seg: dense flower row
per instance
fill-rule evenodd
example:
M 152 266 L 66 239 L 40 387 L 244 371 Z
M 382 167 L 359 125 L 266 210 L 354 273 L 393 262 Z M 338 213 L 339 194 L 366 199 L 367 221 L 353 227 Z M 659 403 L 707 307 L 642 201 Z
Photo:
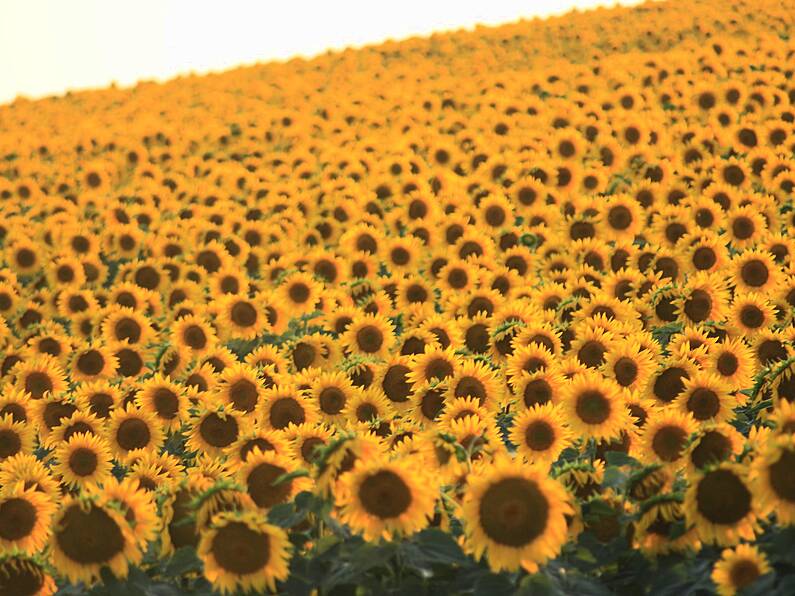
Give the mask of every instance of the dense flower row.
M 691 558 L 714 544 L 712 580 L 727 595 L 774 570 L 793 571 L 755 544 L 758 537 L 795 523 L 795 216 L 795 51 L 792 1 L 671 1 L 413 40 L 125 90 L 110 89 L 0 107 L 0 594 L 48 594 L 69 583 L 90 585 L 158 565 L 182 547 L 194 548 L 215 590 L 280 589 L 295 561 L 317 552 L 325 536 L 345 529 L 372 543 L 406 539 L 427 527 L 440 528 L 493 571 L 537 570 L 577 549 L 586 533 L 602 545 L 621 539 L 653 562 L 662 554 Z M 272 511 L 308 491 L 331 505 L 327 517 L 316 512 L 295 525 L 275 523 Z

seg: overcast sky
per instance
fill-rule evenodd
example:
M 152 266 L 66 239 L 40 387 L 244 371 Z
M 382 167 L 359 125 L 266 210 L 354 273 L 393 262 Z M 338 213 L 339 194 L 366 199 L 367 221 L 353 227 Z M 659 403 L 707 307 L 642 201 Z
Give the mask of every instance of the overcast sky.
M 457 0 L 404 0 L 397 2 L 353 0 L 215 0 L 134 0 L 126 3 L 118 0 L 0 0 L 0 104 L 21 95 L 32 97 L 63 93 L 67 90 L 107 86 L 114 81 L 125 87 L 143 79 L 166 79 L 182 73 L 222 70 L 243 64 L 302 55 L 307 56 L 333 49 L 482 24 L 498 24 L 526 17 L 560 14 L 574 7 L 584 9 L 600 5 L 637 4 L 638 0 Z

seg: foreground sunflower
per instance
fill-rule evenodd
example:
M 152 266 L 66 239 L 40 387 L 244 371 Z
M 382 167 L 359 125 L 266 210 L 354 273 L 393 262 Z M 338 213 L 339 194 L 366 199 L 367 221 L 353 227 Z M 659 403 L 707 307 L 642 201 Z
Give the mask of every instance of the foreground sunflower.
M 694 473 L 685 495 L 685 511 L 688 524 L 695 524 L 699 538 L 704 542 L 722 545 L 730 545 L 738 543 L 741 539 L 754 540 L 757 528 L 757 517 L 758 505 L 748 485 L 747 472 L 741 465 L 729 463 L 720 464 Z
M 736 548 L 724 550 L 719 561 L 714 566 L 711 578 L 717 587 L 717 593 L 721 596 L 734 596 L 737 592 L 750 586 L 762 576 L 770 572 L 771 568 L 765 556 L 754 546 L 745 544 L 740 544 Z
M 391 461 L 376 458 L 371 460 L 360 460 L 350 473 L 342 477 L 343 490 L 339 494 L 338 502 L 340 519 L 357 532 L 362 533 L 367 540 L 390 539 L 394 534 L 409 535 L 426 527 L 433 514 L 437 495 L 436 486 L 420 461 L 407 458 Z
M 537 571 L 539 565 L 558 555 L 567 538 L 566 516 L 574 513 L 565 489 L 558 481 L 552 479 L 540 468 L 523 465 L 509 459 L 499 459 L 491 465 L 479 468 L 470 476 L 462 507 L 466 547 L 478 560 L 487 554 L 490 568 L 495 571 L 514 571 L 521 567 L 531 573 Z
M 758 499 L 762 510 L 766 513 L 774 513 L 779 523 L 789 525 L 795 524 L 795 433 L 777 437 L 769 442 L 766 448 L 757 456 L 752 464 L 750 476 L 754 494 Z
M 11 596 L 49 596 L 56 592 L 56 585 L 54 580 L 38 560 L 18 554 L 0 556 L 0 594 Z
M 221 593 L 230 593 L 238 590 L 275 591 L 277 580 L 287 579 L 291 547 L 285 530 L 267 523 L 264 516 L 255 512 L 221 512 L 213 518 L 210 528 L 202 533 L 197 552 L 204 564 L 204 575 Z
M 618 436 L 620 432 L 633 424 L 620 387 L 614 380 L 606 378 L 597 372 L 588 370 L 578 374 L 564 387 L 561 398 L 563 411 L 566 419 L 574 432 L 597 439 L 608 439 Z
M 140 560 L 141 554 L 129 524 L 121 513 L 114 508 L 100 505 L 95 499 L 88 498 L 68 497 L 64 502 L 54 524 L 51 542 L 51 562 L 60 573 L 74 583 L 81 581 L 90 585 L 99 579 L 101 568 L 106 567 L 119 579 L 127 576 L 130 563 L 134 563 Z

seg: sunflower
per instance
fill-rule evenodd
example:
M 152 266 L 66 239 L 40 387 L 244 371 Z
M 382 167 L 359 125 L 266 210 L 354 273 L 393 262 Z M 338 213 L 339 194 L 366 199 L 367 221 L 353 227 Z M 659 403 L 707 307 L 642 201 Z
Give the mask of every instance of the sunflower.
M 352 393 L 346 403 L 343 411 L 343 415 L 348 424 L 355 426 L 362 423 L 369 424 L 373 422 L 390 420 L 394 417 L 395 411 L 391 402 L 382 391 L 373 388 L 365 389 L 357 388 Z
M 737 292 L 732 302 L 729 320 L 731 327 L 748 339 L 753 340 L 754 336 L 768 328 L 775 322 L 775 311 L 772 305 L 765 295 L 755 292 Z
M 144 314 L 128 307 L 111 307 L 104 317 L 101 327 L 102 336 L 107 344 L 113 346 L 126 343 L 133 346 L 148 344 L 156 334 Z
M 187 443 L 187 447 L 191 450 L 218 457 L 240 437 L 241 433 L 249 423 L 248 419 L 244 418 L 244 414 L 232 408 L 226 407 L 220 404 L 213 404 L 205 400 L 191 417 L 190 423 L 191 427 Z
M 285 309 L 290 317 L 298 317 L 309 314 L 315 311 L 316 304 L 321 295 L 322 285 L 315 281 L 311 275 L 299 271 L 286 276 L 276 290 L 274 297 Z
M 53 477 L 49 469 L 33 454 L 19 453 L 0 462 L 0 483 L 5 487 L 10 487 L 20 483 L 27 487 L 33 488 L 37 491 L 47 495 L 55 502 L 61 498 L 62 494 L 60 484 Z
M 338 371 L 334 372 L 323 372 L 313 381 L 311 391 L 312 399 L 316 400 L 318 409 L 325 420 L 329 422 L 340 423 L 345 417 L 343 412 L 347 403 L 354 391 L 353 385 L 344 373 Z
M 5 418 L 8 414 L 13 422 L 26 422 L 32 415 L 30 411 L 31 405 L 29 395 L 22 390 L 6 386 L 0 394 L 0 419 Z
M 673 403 L 675 399 L 685 391 L 685 383 L 698 371 L 695 363 L 690 359 L 680 357 L 664 360 L 661 367 L 654 373 L 648 386 L 649 397 L 662 406 Z
M 512 428 L 509 436 L 511 443 L 517 446 L 517 452 L 532 464 L 551 465 L 565 448 L 572 444 L 573 436 L 561 414 L 560 407 L 552 403 L 536 405 L 524 411 L 514 419 Z
M 782 281 L 782 274 L 772 255 L 757 249 L 744 251 L 731 259 L 731 280 L 738 290 L 763 294 L 773 291 Z
M 136 405 L 144 411 L 155 415 L 163 430 L 168 431 L 178 430 L 182 423 L 187 417 L 187 411 L 188 401 L 185 395 L 185 390 L 184 386 L 169 379 L 158 373 L 142 382 L 135 398 Z
M 202 532 L 197 549 L 198 554 L 204 565 L 204 575 L 211 584 L 222 593 L 231 593 L 239 590 L 276 591 L 276 581 L 286 580 L 289 573 L 288 567 L 292 549 L 285 531 L 266 522 L 266 518 L 258 512 L 239 512 L 229 511 L 219 513 L 214 516 L 209 527 Z
M 237 470 L 236 474 L 255 505 L 262 509 L 269 509 L 276 505 L 289 501 L 302 491 L 311 489 L 312 483 L 311 479 L 300 476 L 281 481 L 277 481 L 281 476 L 290 474 L 298 470 L 297 463 L 290 458 L 288 454 L 282 455 L 278 454 L 273 451 L 262 451 L 256 446 Z
M 496 410 L 503 405 L 504 390 L 503 386 L 498 380 L 494 370 L 484 363 L 474 360 L 466 360 L 458 366 L 454 373 L 449 379 L 446 384 L 448 388 L 446 395 L 447 400 L 451 401 L 455 399 L 468 397 L 476 399 L 483 406 L 492 411 Z
M 291 444 L 290 451 L 294 459 L 299 462 L 303 462 L 308 467 L 314 464 L 320 450 L 330 442 L 334 432 L 324 425 L 309 425 L 305 424 L 290 428 L 288 438 Z
M 285 430 L 291 425 L 297 425 L 306 423 L 313 424 L 318 421 L 319 415 L 316 404 L 294 385 L 276 385 L 264 393 L 259 412 L 260 419 L 265 428 L 272 428 L 278 430 Z
M 644 425 L 640 441 L 642 451 L 647 456 L 642 459 L 652 463 L 659 463 L 676 469 L 682 466 L 689 439 L 699 428 L 697 421 L 688 413 L 684 413 L 671 409 L 666 409 L 657 412 L 653 412 Z
M 711 465 L 720 463 L 724 461 L 731 461 L 735 456 L 739 456 L 744 448 L 745 438 L 732 426 L 728 423 L 706 423 L 701 426 L 687 448 L 688 466 L 693 469 L 704 469 Z
M 341 338 L 342 344 L 347 351 L 354 354 L 378 358 L 386 357 L 395 343 L 395 336 L 393 326 L 385 316 L 379 315 L 364 314 L 359 316 L 354 316 L 352 321 Z
M 266 344 L 253 349 L 244 359 L 245 364 L 258 368 L 266 368 L 270 367 L 270 370 L 275 373 L 279 373 L 288 370 L 288 361 L 279 351 L 277 347 L 273 345 Z
M 662 555 L 689 550 L 695 550 L 701 547 L 694 528 L 685 528 L 683 532 L 677 532 L 677 526 L 684 525 L 684 513 L 680 498 L 675 495 L 658 494 L 651 505 L 645 505 L 641 508 L 642 513 L 633 528 L 633 541 L 645 554 L 654 555 Z
M 378 436 L 368 431 L 357 431 L 353 433 L 345 433 L 333 438 L 327 447 L 322 450 L 315 459 L 315 485 L 321 494 L 339 496 L 341 487 L 340 479 L 352 470 L 358 461 L 367 462 L 383 459 L 387 449 Z
M 765 556 L 754 545 L 741 544 L 732 549 L 726 549 L 722 552 L 720 560 L 716 562 L 711 575 L 711 579 L 716 584 L 718 596 L 734 596 L 737 592 L 754 584 L 759 578 L 773 571 Z
M 637 341 L 619 340 L 607 353 L 605 357 L 604 374 L 613 379 L 622 387 L 631 391 L 644 391 L 653 373 L 655 361 L 654 356 Z
M 565 515 L 573 513 L 566 491 L 559 482 L 548 477 L 542 469 L 531 466 L 521 466 L 509 459 L 500 459 L 487 467 L 481 467 L 470 476 L 462 507 L 466 548 L 479 560 L 487 553 L 490 567 L 493 571 L 516 570 L 521 566 L 529 572 L 535 572 L 539 565 L 556 556 L 568 538 Z
M 39 400 L 47 394 L 56 395 L 64 391 L 67 387 L 65 372 L 58 361 L 50 355 L 41 354 L 16 365 L 13 369 L 16 386 L 23 390 L 35 400 Z
M 411 371 L 407 376 L 407 380 L 415 390 L 428 384 L 445 381 L 454 375 L 459 364 L 459 359 L 455 352 L 452 348 L 443 349 L 437 345 L 425 346 L 422 353 L 416 355 L 410 365 Z
M 598 327 L 583 327 L 575 340 L 571 343 L 571 352 L 576 355 L 579 362 L 585 366 L 593 369 L 601 367 L 604 363 L 606 354 L 610 351 L 614 344 L 615 338 L 613 334 Z
M 36 433 L 33 427 L 26 422 L 15 422 L 11 413 L 3 415 L 0 419 L 0 461 L 6 460 L 20 454 L 32 453 Z
M 118 368 L 118 362 L 113 353 L 109 348 L 97 343 L 87 343 L 74 351 L 71 358 L 69 369 L 72 379 L 76 381 L 92 381 L 111 378 L 115 376 L 116 369 Z
M 767 227 L 766 222 L 762 214 L 751 205 L 731 209 L 727 215 L 726 227 L 728 239 L 733 248 L 741 250 L 752 247 L 767 233 Z
M 237 339 L 250 340 L 255 338 L 262 333 L 268 324 L 266 314 L 260 307 L 257 300 L 238 295 L 226 295 L 213 302 L 218 314 L 217 319 L 224 339 Z
M 106 436 L 112 452 L 116 458 L 122 461 L 130 461 L 144 451 L 157 450 L 162 446 L 164 439 L 164 433 L 155 414 L 128 404 L 125 408 L 118 407 L 113 410 L 109 418 Z
M 50 596 L 56 592 L 57 588 L 54 578 L 50 576 L 38 558 L 20 554 L 0 556 L 0 593 L 23 596 Z
M 76 403 L 80 409 L 88 412 L 101 419 L 106 419 L 117 405 L 121 403 L 122 397 L 121 391 L 119 387 L 101 379 L 100 381 L 86 382 L 80 384 L 77 388 L 74 394 Z
M 725 545 L 737 544 L 741 539 L 752 541 L 755 537 L 758 503 L 748 485 L 747 472 L 741 465 L 725 462 L 691 474 L 684 504 L 687 523 L 695 525 L 699 538 L 704 542 Z
M 612 195 L 602 208 L 603 217 L 600 223 L 601 231 L 604 237 L 618 242 L 625 241 L 631 242 L 643 227 L 645 220 L 641 206 L 629 195 Z
M 513 339 L 515 346 L 513 352 L 506 360 L 505 373 L 509 384 L 513 386 L 519 381 L 524 373 L 532 375 L 532 374 L 545 371 L 553 365 L 554 361 L 554 356 L 547 348 L 536 342 L 532 342 L 525 346 L 519 345 L 517 339 Z
M 366 540 L 390 539 L 396 534 L 407 536 L 425 528 L 433 515 L 437 494 L 433 478 L 416 458 L 404 457 L 398 460 L 390 461 L 379 458 L 367 461 L 359 460 L 351 471 L 341 479 L 342 488 L 337 504 L 341 521 L 348 524 L 353 531 L 363 534 Z
M 338 350 L 337 343 L 328 335 L 320 333 L 313 333 L 308 335 L 298 336 L 291 341 L 283 345 L 284 354 L 291 360 L 296 371 L 300 372 L 309 369 L 326 369 L 333 365 L 338 357 Z
M 725 382 L 717 375 L 703 371 L 699 371 L 683 382 L 683 391 L 679 393 L 675 401 L 676 407 L 683 413 L 691 413 L 697 421 L 725 422 L 733 416 L 733 409 L 736 405 L 737 398 L 733 396 Z
M 720 321 L 725 317 L 728 300 L 728 295 L 721 277 L 716 274 L 711 274 L 704 272 L 699 272 L 688 279 L 685 290 L 681 298 L 675 300 L 674 304 L 677 309 L 678 316 L 687 323 L 701 323 L 705 321 Z
M 128 477 L 121 480 L 111 477 L 103 481 L 101 485 L 96 484 L 86 487 L 86 493 L 91 496 L 96 496 L 100 502 L 119 508 L 124 514 L 125 518 L 128 522 L 140 549 L 145 552 L 149 542 L 155 538 L 160 528 L 161 521 L 158 515 L 157 507 L 153 496 L 148 490 L 144 489 L 136 478 Z
M 212 348 L 216 342 L 216 335 L 214 330 L 202 317 L 195 315 L 188 315 L 177 320 L 172 327 L 171 334 L 171 340 L 173 344 L 180 348 L 184 349 L 194 357 L 202 355 Z
M 407 418 L 416 423 L 426 426 L 433 426 L 434 423 L 439 420 L 445 408 L 445 389 L 442 384 L 434 381 L 414 391 L 411 396 L 412 407 L 406 413 Z
M 5 486 L 0 497 L 0 549 L 4 552 L 14 551 L 32 555 L 38 553 L 45 545 L 49 537 L 51 529 L 51 520 L 57 508 L 56 504 L 48 494 L 39 491 L 32 487 L 26 487 L 24 483 L 18 482 L 11 485 Z
M 755 371 L 755 367 L 753 359 L 753 353 L 742 337 L 727 339 L 710 350 L 709 357 L 709 366 L 712 372 L 720 376 L 734 391 L 750 387 Z
M 771 439 L 753 461 L 750 472 L 751 484 L 754 496 L 759 502 L 761 509 L 764 514 L 774 513 L 780 524 L 792 525 L 795 521 L 795 489 L 793 489 L 793 468 L 795 464 L 795 435 L 788 434 Z
M 102 483 L 111 477 L 112 460 L 110 449 L 106 440 L 96 436 L 83 433 L 78 433 L 56 447 L 55 452 L 56 464 L 52 470 L 61 477 L 63 483 L 71 487 L 82 487 L 88 484 Z
M 102 429 L 102 423 L 96 416 L 88 412 L 83 412 L 76 410 L 71 415 L 62 417 L 46 438 L 41 440 L 40 443 L 48 448 L 55 446 L 62 442 L 66 442 L 78 433 L 84 433 L 92 436 L 100 434 Z
M 53 525 L 53 533 L 50 543 L 52 564 L 72 583 L 82 582 L 89 585 L 100 579 L 101 567 L 108 567 L 116 578 L 126 578 L 128 571 L 128 565 L 137 563 L 142 555 L 129 524 L 125 519 L 123 514 L 113 507 L 101 504 L 94 498 L 89 498 L 84 497 L 67 497 L 63 502 Z
M 617 436 L 620 431 L 629 427 L 632 423 L 621 388 L 614 380 L 605 378 L 599 373 L 589 370 L 575 375 L 561 390 L 561 403 L 565 417 L 574 432 L 584 436 L 599 439 L 607 439 Z

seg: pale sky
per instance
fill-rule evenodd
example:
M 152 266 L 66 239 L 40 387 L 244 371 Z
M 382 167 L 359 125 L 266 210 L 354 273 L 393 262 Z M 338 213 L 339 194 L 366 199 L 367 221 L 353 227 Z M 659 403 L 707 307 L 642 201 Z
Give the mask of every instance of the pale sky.
M 40 97 L 72 90 L 107 86 L 113 82 L 126 87 L 140 80 L 163 80 L 182 74 L 224 70 L 238 65 L 302 55 L 307 57 L 328 50 L 408 37 L 481 24 L 498 24 L 536 16 L 559 14 L 574 8 L 585 9 L 601 5 L 638 4 L 639 0 L 407 0 L 387 2 L 376 0 L 215 0 L 131 0 L 0 0 L 0 104 L 19 96 Z

